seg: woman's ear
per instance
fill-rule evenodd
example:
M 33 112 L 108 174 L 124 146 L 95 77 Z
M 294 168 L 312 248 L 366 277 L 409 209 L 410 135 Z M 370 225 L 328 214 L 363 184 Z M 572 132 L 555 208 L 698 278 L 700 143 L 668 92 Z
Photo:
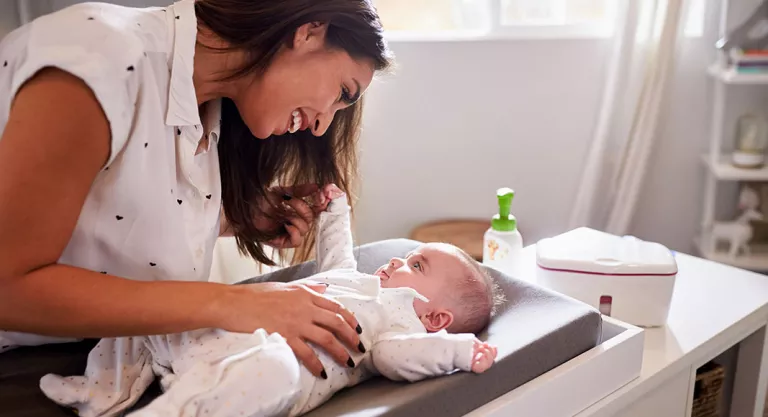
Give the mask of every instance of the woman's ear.
M 315 48 L 324 46 L 325 42 L 325 37 L 327 30 L 327 24 L 322 22 L 309 22 L 301 26 L 296 30 L 293 41 L 293 48 L 296 49 L 306 48 L 308 46 L 313 49 Z
M 425 314 L 420 317 L 422 323 L 428 332 L 437 332 L 441 330 L 446 329 L 453 323 L 454 318 L 452 312 L 444 309 L 438 309 Z

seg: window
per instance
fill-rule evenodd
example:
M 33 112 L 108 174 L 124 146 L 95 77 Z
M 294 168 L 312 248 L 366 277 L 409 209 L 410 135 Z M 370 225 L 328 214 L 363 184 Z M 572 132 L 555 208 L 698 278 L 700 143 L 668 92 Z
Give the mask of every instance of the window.
M 612 17 L 609 12 L 609 3 L 605 0 L 501 0 L 501 25 L 562 25 L 588 23 L 595 23 L 599 24 Z
M 599 34 L 610 35 L 614 18 L 614 4 L 618 0 L 374 0 L 388 35 L 395 38 L 430 38 L 516 36 L 558 35 Z
M 398 39 L 507 38 L 566 37 L 607 37 L 613 35 L 621 1 L 617 0 L 374 0 L 389 38 Z M 690 9 L 686 23 L 686 35 L 691 36 L 702 36 L 706 0 L 688 0 Z
M 584 36 L 608 36 L 613 33 L 614 24 L 616 13 L 617 0 L 500 0 L 499 23 L 495 33 L 522 36 L 550 35 L 571 37 Z
M 391 34 L 406 35 L 413 34 L 427 35 L 438 33 L 450 34 L 487 32 L 490 22 L 489 0 L 373 0 L 376 6 L 386 31 Z

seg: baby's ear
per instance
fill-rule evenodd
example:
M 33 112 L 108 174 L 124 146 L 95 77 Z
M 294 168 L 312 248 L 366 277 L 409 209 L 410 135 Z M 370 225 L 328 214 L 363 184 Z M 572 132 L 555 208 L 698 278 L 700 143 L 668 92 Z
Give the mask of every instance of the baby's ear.
M 421 317 L 421 320 L 427 331 L 431 333 L 446 329 L 453 323 L 454 318 L 452 312 L 445 309 L 437 309 L 426 314 Z

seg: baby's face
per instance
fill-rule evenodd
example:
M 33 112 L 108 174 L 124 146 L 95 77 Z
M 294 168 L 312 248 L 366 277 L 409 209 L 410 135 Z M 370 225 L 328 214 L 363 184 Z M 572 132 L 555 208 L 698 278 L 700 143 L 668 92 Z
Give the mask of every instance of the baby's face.
M 440 302 L 443 294 L 452 291 L 455 281 L 467 267 L 456 250 L 449 245 L 441 244 L 424 244 L 403 258 L 392 258 L 389 263 L 380 267 L 375 273 L 381 280 L 381 287 L 388 288 L 408 287 L 415 290 L 432 301 Z M 426 304 L 418 300 L 414 304 L 417 315 L 422 316 L 425 312 Z

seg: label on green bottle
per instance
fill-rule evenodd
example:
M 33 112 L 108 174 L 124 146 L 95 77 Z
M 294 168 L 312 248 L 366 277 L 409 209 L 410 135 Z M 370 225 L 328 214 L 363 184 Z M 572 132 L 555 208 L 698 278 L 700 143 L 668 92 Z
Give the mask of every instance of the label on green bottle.
M 482 258 L 486 261 L 495 262 L 503 261 L 510 256 L 510 245 L 506 242 L 493 238 L 489 238 L 486 242 L 484 246 L 484 257 Z

